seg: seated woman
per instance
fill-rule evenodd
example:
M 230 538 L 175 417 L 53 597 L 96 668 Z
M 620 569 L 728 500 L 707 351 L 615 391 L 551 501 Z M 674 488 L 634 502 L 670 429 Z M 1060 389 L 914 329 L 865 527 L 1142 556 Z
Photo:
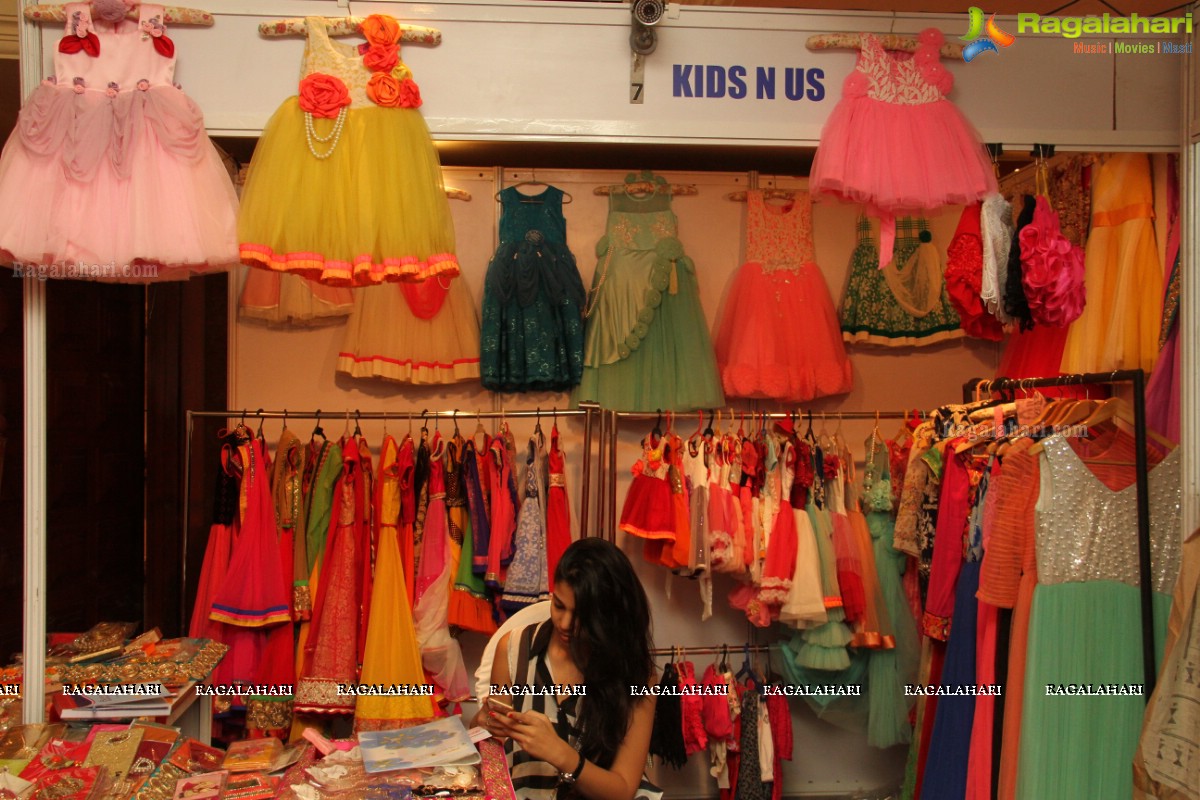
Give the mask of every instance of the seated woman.
M 647 598 L 627 556 L 614 545 L 600 538 L 584 538 L 569 546 L 555 570 L 550 619 L 509 633 L 499 641 L 491 675 L 492 686 L 555 687 L 545 694 L 493 694 L 483 704 L 476 721 L 496 736 L 508 738 L 505 746 L 516 795 L 522 800 L 544 800 L 575 795 L 593 800 L 628 800 L 661 794 L 643 779 L 654 716 L 654 696 L 635 696 L 631 688 L 655 683 L 650 614 Z

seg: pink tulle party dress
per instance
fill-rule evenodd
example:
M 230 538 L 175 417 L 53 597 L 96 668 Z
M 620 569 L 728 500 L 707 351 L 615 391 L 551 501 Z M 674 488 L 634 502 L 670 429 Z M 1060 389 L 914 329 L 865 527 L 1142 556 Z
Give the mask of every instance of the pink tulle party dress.
M 880 265 L 891 261 L 895 217 L 949 205 L 969 205 L 998 190 L 993 167 L 977 131 L 947 97 L 953 86 L 953 77 L 939 61 L 944 36 L 932 27 L 921 32 L 915 54 L 886 52 L 877 36 L 862 32 L 856 67 L 844 81 L 843 96 L 825 124 L 810 175 L 810 190 L 814 197 L 829 196 L 865 205 L 869 214 L 882 218 Z
M 69 3 L 65 5 L 66 31 L 54 54 L 54 72 L 31 93 L 0 159 L 0 260 L 38 266 L 46 276 L 129 282 L 177 279 L 238 262 L 236 224 L 237 200 L 230 178 L 206 132 L 201 109 L 174 84 L 174 45 L 164 31 L 164 6 L 141 4 L 138 20 L 126 19 L 126 3 Z
M 783 207 L 766 203 L 762 190 L 747 191 L 747 260 L 735 278 L 716 339 L 716 355 L 726 396 L 766 398 L 795 402 L 849 392 L 853 383 L 851 369 L 840 334 L 839 323 L 825 280 L 815 262 L 811 220 L 811 198 L 802 194 Z

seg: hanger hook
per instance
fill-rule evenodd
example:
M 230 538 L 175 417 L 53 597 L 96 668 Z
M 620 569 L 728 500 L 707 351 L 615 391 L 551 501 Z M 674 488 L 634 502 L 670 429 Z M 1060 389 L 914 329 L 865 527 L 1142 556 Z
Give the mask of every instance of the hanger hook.
M 285 429 L 287 428 L 288 412 L 286 408 L 283 408 L 283 426 Z

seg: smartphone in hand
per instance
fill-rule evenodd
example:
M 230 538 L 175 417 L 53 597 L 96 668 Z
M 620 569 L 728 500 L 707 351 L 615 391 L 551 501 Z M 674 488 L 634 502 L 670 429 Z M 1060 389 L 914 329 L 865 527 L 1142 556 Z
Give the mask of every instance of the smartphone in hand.
M 493 695 L 486 698 L 486 704 L 487 710 L 498 715 L 503 715 L 513 711 L 514 709 L 510 702 L 502 697 Z

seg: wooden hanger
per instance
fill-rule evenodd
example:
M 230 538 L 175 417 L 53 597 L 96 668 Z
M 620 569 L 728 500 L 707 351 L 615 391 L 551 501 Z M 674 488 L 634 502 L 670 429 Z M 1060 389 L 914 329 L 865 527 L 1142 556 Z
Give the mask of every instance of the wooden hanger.
M 805 43 L 809 50 L 839 49 L 861 49 L 862 41 L 859 33 L 828 33 L 810 36 Z M 917 36 L 896 34 L 872 34 L 885 50 L 914 53 L 922 44 Z M 964 45 L 947 42 L 941 46 L 939 52 L 943 57 L 961 59 Z
M 281 19 L 259 23 L 259 34 L 266 37 L 303 36 L 308 32 L 304 17 Z M 441 31 L 434 28 L 401 24 L 400 42 L 434 45 L 441 44 Z M 341 36 L 358 34 L 364 17 L 320 17 L 326 25 L 328 36 Z
M 472 197 L 471 192 L 461 189 L 449 187 L 445 187 L 445 194 L 448 199 L 453 199 L 467 201 L 471 201 Z
M 633 195 L 647 195 L 655 193 L 668 193 L 675 196 L 694 196 L 699 194 L 698 188 L 693 184 L 656 184 L 650 181 L 638 181 L 629 183 L 598 186 L 592 191 L 596 195 L 626 194 Z
M 214 26 L 214 17 L 210 12 L 198 9 L 168 6 L 164 6 L 163 24 L 170 25 Z M 66 8 L 64 4 L 39 4 L 24 7 L 23 17 L 29 22 L 66 22 Z M 139 18 L 139 7 L 135 5 L 126 12 L 126 19 L 135 20 Z
M 773 188 L 768 188 L 756 190 L 762 193 L 764 200 L 792 200 L 796 198 L 797 194 L 796 190 Z M 746 202 L 748 198 L 748 192 L 752 190 L 741 190 L 726 194 L 725 199 L 736 202 Z

